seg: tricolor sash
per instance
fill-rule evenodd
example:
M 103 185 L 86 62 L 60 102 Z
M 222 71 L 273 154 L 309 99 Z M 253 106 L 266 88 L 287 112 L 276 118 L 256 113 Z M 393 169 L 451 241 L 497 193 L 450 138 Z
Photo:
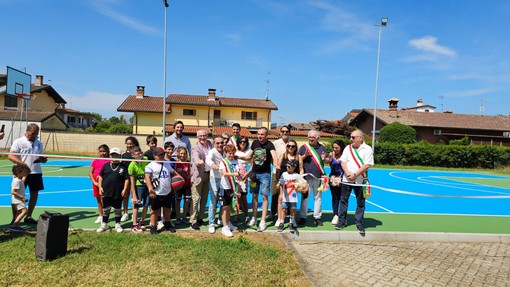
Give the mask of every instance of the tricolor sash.
M 367 171 L 363 173 L 363 179 L 362 186 L 363 194 L 364 198 L 367 198 L 371 196 L 371 191 L 370 184 L 368 178 L 368 171 Z M 353 148 L 352 143 L 349 147 L 350 152 L 358 168 L 362 168 L 360 167 L 365 164 L 364 163 L 358 152 L 356 148 Z
M 229 144 L 231 144 L 235 146 L 237 149 L 237 139 L 235 135 L 234 135 L 232 136 L 231 136 L 229 140 Z
M 304 145 L 306 149 L 312 158 L 312 160 L 315 164 L 319 170 L 321 174 L 321 176 L 326 174 L 323 165 L 324 167 L 324 164 L 321 157 L 320 157 L 315 149 L 308 143 L 304 144 Z

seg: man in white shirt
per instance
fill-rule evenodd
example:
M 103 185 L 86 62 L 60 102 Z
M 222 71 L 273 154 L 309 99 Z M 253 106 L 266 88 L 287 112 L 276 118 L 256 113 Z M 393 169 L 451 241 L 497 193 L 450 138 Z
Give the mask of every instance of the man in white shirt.
M 31 216 L 36 205 L 39 191 L 44 189 L 44 186 L 42 176 L 42 170 L 40 164 L 46 162 L 48 158 L 39 155 L 43 153 L 43 143 L 38 139 L 39 127 L 36 123 L 32 123 L 27 126 L 24 136 L 15 140 L 12 145 L 10 151 L 12 153 L 25 154 L 21 156 L 12 154 L 9 154 L 8 159 L 16 164 L 23 165 L 29 167 L 31 171 L 25 180 L 25 186 L 28 186 L 30 191 L 30 196 L 27 214 L 24 220 L 25 223 L 34 224 L 38 222 Z
M 362 186 L 353 186 L 352 184 L 360 185 L 363 181 L 363 178 L 367 176 L 368 169 L 374 165 L 373 152 L 371 147 L 364 143 L 363 138 L 363 134 L 360 130 L 356 130 L 351 133 L 350 140 L 352 144 L 345 148 L 340 159 L 342 163 L 341 164 L 344 174 L 342 180 L 343 184 L 341 189 L 340 204 L 339 219 L 335 228 L 338 230 L 345 228 L 347 225 L 347 210 L 349 197 L 352 189 L 354 191 L 357 202 L 357 205 L 355 215 L 355 220 L 356 226 L 361 235 L 365 236 L 365 230 L 363 225 L 363 221 L 365 208 L 365 199 L 363 193 Z

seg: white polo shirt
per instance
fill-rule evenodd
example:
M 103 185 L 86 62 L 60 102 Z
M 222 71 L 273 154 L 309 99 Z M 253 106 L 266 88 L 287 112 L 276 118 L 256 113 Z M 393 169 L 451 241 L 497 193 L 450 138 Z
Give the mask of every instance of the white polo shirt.
M 43 154 L 43 145 L 41 141 L 37 139 L 33 142 L 29 141 L 24 135 L 23 137 L 16 139 L 13 143 L 11 147 L 10 152 L 14 153 L 28 154 L 26 155 L 21 155 L 21 161 L 27 164 L 31 170 L 31 174 L 42 174 L 42 170 L 39 163 L 33 163 L 39 156 L 33 156 L 27 155 L 30 154 Z
M 352 154 L 350 150 L 350 146 L 346 146 L 342 154 L 340 159 L 342 162 L 346 162 L 347 168 L 350 173 L 356 172 L 359 168 L 355 161 L 353 155 L 362 167 L 365 164 L 372 166 L 374 165 L 373 154 L 372 148 L 368 145 L 363 142 L 357 150 L 359 155 L 363 161 L 362 164 L 356 156 L 356 153 L 353 146 Z M 356 179 L 356 183 L 361 184 L 363 180 L 362 175 L 358 175 Z M 342 179 L 343 182 L 350 182 L 347 178 L 347 174 L 345 172 Z

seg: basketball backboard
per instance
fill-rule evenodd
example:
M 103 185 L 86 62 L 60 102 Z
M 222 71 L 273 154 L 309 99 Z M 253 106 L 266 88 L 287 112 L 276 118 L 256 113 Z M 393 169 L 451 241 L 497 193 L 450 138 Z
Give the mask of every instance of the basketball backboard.
M 30 92 L 31 75 L 28 74 L 7 66 L 7 71 L 6 94 L 13 96 L 17 96 L 21 94 L 27 95 L 26 98 L 29 98 Z

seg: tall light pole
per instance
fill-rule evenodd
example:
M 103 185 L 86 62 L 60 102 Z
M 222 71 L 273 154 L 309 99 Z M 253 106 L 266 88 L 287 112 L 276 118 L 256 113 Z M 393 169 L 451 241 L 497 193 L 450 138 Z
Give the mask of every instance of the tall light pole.
M 375 26 L 379 27 L 378 42 L 378 48 L 377 61 L 376 72 L 375 93 L 374 107 L 373 116 L 373 120 L 372 141 L 372 147 L 374 154 L 375 152 L 376 123 L 377 113 L 377 109 L 378 89 L 379 73 L 380 57 L 380 53 L 381 37 L 382 27 L 386 26 L 388 22 L 388 19 L 389 18 L 385 17 L 381 19 L 381 23 Z
M 167 79 L 166 75 L 167 69 L 167 36 L 167 9 L 169 5 L 167 0 L 163 0 L 164 8 L 164 34 L 163 63 L 163 85 L 164 89 L 163 96 L 163 121 L 162 138 L 162 142 L 163 144 L 165 140 L 166 130 L 166 85 Z

